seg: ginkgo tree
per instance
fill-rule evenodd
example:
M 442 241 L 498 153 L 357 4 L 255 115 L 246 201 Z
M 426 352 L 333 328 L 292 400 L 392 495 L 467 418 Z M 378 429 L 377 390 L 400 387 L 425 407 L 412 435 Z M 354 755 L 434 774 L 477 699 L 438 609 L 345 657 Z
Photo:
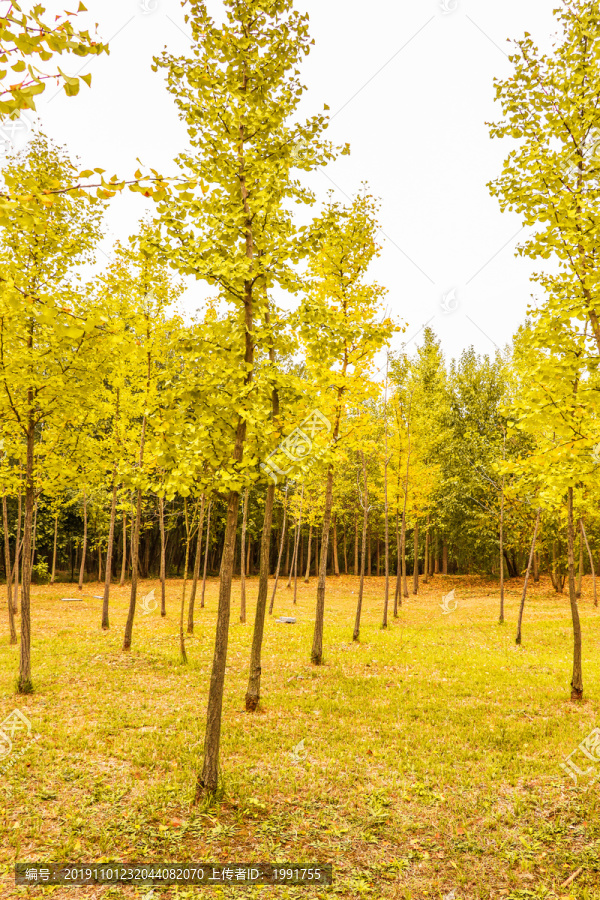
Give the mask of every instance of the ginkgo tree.
M 88 291 L 78 278 L 78 266 L 90 260 L 100 236 L 102 205 L 97 199 L 57 194 L 48 202 L 9 212 L 0 234 L 0 264 L 6 277 L 0 284 L 0 416 L 20 432 L 26 450 L 21 629 L 21 655 L 18 691 L 25 693 L 32 691 L 30 645 L 30 595 L 32 532 L 37 475 L 34 463 L 37 438 L 45 422 L 72 428 L 78 415 L 83 417 L 104 359 L 114 347 L 102 313 L 87 309 Z M 24 158 L 14 159 L 3 172 L 4 180 L 14 185 L 34 178 L 40 186 L 68 182 L 72 166 L 65 153 L 40 134 L 33 139 Z
M 387 290 L 368 278 L 369 267 L 380 251 L 375 237 L 379 229 L 377 219 L 378 203 L 364 190 L 347 206 L 331 200 L 312 226 L 310 235 L 318 250 L 308 261 L 307 294 L 298 311 L 298 323 L 309 379 L 318 389 L 319 409 L 331 424 L 330 455 L 327 467 L 316 615 L 311 660 L 316 665 L 322 664 L 327 561 L 337 447 L 351 429 L 347 421 L 348 408 L 358 405 L 364 398 L 376 393 L 371 377 L 376 355 L 398 329 L 384 314 L 381 304 Z

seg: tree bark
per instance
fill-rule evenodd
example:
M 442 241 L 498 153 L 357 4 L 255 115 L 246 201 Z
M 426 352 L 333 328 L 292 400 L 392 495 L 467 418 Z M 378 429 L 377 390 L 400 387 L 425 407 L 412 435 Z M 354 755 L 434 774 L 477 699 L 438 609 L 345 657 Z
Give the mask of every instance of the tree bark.
M 116 510 L 117 493 L 116 474 L 116 468 L 113 472 L 113 485 L 107 551 L 104 592 L 103 601 L 102 624 L 102 629 L 106 631 L 109 627 L 109 599 L 112 571 L 112 563 Z
M 8 519 L 7 498 L 3 494 L 2 508 L 3 506 L 3 520 L 4 542 L 6 580 L 8 608 L 10 638 L 8 642 L 12 645 L 17 644 L 17 634 L 16 634 L 14 613 L 12 601 L 12 583 L 11 570 L 10 547 Z
M 21 531 L 22 519 L 22 492 L 19 488 L 18 498 L 17 525 L 15 559 L 13 574 L 13 609 L 14 613 L 18 613 L 19 607 L 19 594 L 20 572 L 22 549 Z
M 206 542 L 204 559 L 203 576 L 201 599 L 201 608 L 204 608 L 205 602 L 205 593 L 207 573 L 207 566 L 209 550 L 210 536 L 211 508 L 212 510 L 212 497 L 209 501 L 207 516 L 207 525 Z
M 427 584 L 429 580 L 430 550 L 430 538 L 429 523 L 430 517 L 428 513 L 426 523 L 425 547 L 424 568 L 424 583 Z
M 584 556 L 583 549 L 584 543 L 581 531 L 581 518 L 579 521 L 579 565 L 576 590 L 576 595 L 577 599 L 581 598 L 584 570 Z
M 362 551 L 359 589 L 355 622 L 353 637 L 353 641 L 358 641 L 360 634 L 360 621 L 361 617 L 364 583 L 368 516 L 368 492 L 367 467 L 363 450 L 359 451 L 362 462 L 363 472 L 363 511 Z
M 571 701 L 580 701 L 583 697 L 582 656 L 582 641 L 581 628 L 575 588 L 574 537 L 573 488 L 569 486 L 568 493 L 568 568 L 569 594 L 572 618 L 574 643 L 573 658 L 573 671 L 571 683 Z
M 120 582 L 120 586 L 123 587 L 125 582 L 127 559 L 127 519 L 126 512 L 124 509 L 123 514 L 123 520 L 122 527 L 123 531 L 122 560 Z
M 33 478 L 34 458 L 35 424 L 33 418 L 33 388 L 28 389 L 28 413 L 26 437 L 26 482 L 22 572 L 20 668 L 17 689 L 18 694 L 26 694 L 34 692 L 31 676 L 31 653 L 30 636 L 31 632 L 30 613 L 31 556 L 32 542 L 32 528 L 35 490 Z M 31 343 L 33 331 L 30 335 Z
M 325 601 L 327 566 L 327 560 L 333 498 L 333 469 L 331 465 L 328 470 L 326 487 L 325 506 L 321 546 L 321 554 L 319 576 L 317 591 L 317 598 L 316 613 L 311 660 L 314 665 L 322 665 L 323 653 L 324 605 Z M 334 437 L 336 441 L 339 423 L 336 423 Z
M 499 563 L 500 567 L 499 571 L 500 585 L 500 608 L 499 623 L 503 624 L 505 620 L 504 611 L 505 598 L 504 577 L 504 516 L 505 494 L 505 476 L 504 473 L 502 477 L 501 500 L 500 522 L 499 539 Z M 504 458 L 504 449 L 503 451 L 503 460 Z
M 308 540 L 307 555 L 306 573 L 305 574 L 304 583 L 308 584 L 310 577 L 311 555 L 312 538 L 313 528 L 312 522 L 311 521 L 309 528 Z
M 261 669 L 261 656 L 268 589 L 269 565 L 273 509 L 275 490 L 275 485 L 272 481 L 267 488 L 263 526 L 261 539 L 260 560 L 259 588 L 256 609 L 251 654 L 249 678 L 245 701 L 246 710 L 250 712 L 256 710 L 260 699 Z M 274 418 L 278 413 L 277 407 L 277 414 L 274 409 Z
M 524 609 L 526 598 L 528 583 L 533 562 L 541 512 L 541 509 L 538 508 L 530 554 L 524 582 L 519 614 L 518 621 L 516 641 L 517 646 L 521 644 L 522 636 L 522 622 Z
M 294 577 L 294 597 L 293 602 L 295 606 L 297 603 L 297 591 L 298 569 L 298 562 L 299 542 L 302 525 L 303 504 L 304 488 L 304 484 L 303 486 L 301 496 L 299 517 L 297 534 L 296 539 L 296 544 L 293 563 Z
M 188 512 L 188 501 L 186 496 L 184 499 L 184 510 L 185 532 L 186 536 L 185 545 L 185 557 L 180 612 L 180 620 L 179 627 L 181 660 L 184 665 L 187 665 L 188 661 L 185 644 L 184 624 L 185 608 L 185 602 L 189 559 L 190 537 L 191 539 Z
M 419 586 L 419 523 L 417 518 L 415 519 L 414 536 L 414 556 L 413 579 L 413 593 L 414 595 L 418 594 Z
M 354 562 L 353 573 L 356 577 L 359 573 L 359 564 L 358 560 L 359 548 L 358 525 L 358 516 L 355 512 L 355 530 L 354 553 Z
M 333 513 L 333 563 L 334 575 L 339 577 L 340 573 L 339 567 L 338 552 L 337 518 L 337 513 Z
M 58 512 L 55 516 L 54 527 L 53 550 L 51 579 L 50 583 L 53 584 L 55 583 L 56 570 L 57 552 L 58 523 Z
M 402 589 L 401 581 L 402 575 L 402 564 L 401 543 L 399 521 L 399 509 L 397 506 L 396 511 L 396 546 L 397 552 L 396 581 L 394 605 L 394 618 L 398 618 L 398 608 L 402 603 L 401 589 Z
M 160 571 L 161 593 L 161 617 L 166 617 L 166 553 L 165 532 L 164 509 L 164 497 L 159 495 L 159 521 L 160 543 Z M 191 620 L 191 632 L 193 632 L 193 599 L 190 601 Z M 195 579 L 194 586 L 192 590 L 192 599 L 195 598 L 195 587 L 197 580 L 196 572 L 197 568 L 196 563 L 194 573 Z M 199 528 L 198 553 L 202 534 L 202 527 Z M 190 628 L 188 623 L 188 632 Z
M 78 589 L 81 591 L 83 587 L 85 568 L 87 545 L 88 528 L 87 505 L 87 495 L 84 489 L 83 496 L 83 508 L 84 530 L 82 549 L 82 553 L 79 576 Z
M 534 567 L 533 571 L 534 579 L 534 583 L 539 583 L 539 551 L 536 550 L 534 557 Z
M 278 583 L 283 550 L 286 534 L 287 512 L 287 495 L 288 487 L 286 484 L 286 488 L 284 504 L 284 513 L 279 551 L 274 585 L 269 608 L 269 615 L 273 614 L 272 613 L 276 594 Z M 289 548 L 289 540 L 288 542 L 288 550 Z
M 446 539 L 443 540 L 442 555 L 442 571 L 443 575 L 448 575 L 448 548 Z
M 240 623 L 246 623 L 246 570 L 248 564 L 246 558 L 246 542 L 247 520 L 249 496 L 249 488 L 247 487 L 244 492 L 243 511 L 243 517 L 241 533 L 241 549 L 240 572 Z M 248 545 L 248 556 L 250 549 L 250 545 Z
M 193 578 L 189 605 L 187 630 L 189 634 L 193 634 L 194 628 L 194 616 L 195 602 L 199 577 L 201 558 L 204 521 L 205 507 L 205 494 L 202 492 L 200 515 L 198 525 L 198 530 L 196 548 L 194 563 Z
M 580 526 L 582 535 L 585 542 L 588 553 L 590 564 L 592 578 L 594 605 L 596 608 L 598 605 L 598 601 L 596 579 L 595 568 L 592 554 L 585 529 L 583 522 L 583 519 L 580 519 Z

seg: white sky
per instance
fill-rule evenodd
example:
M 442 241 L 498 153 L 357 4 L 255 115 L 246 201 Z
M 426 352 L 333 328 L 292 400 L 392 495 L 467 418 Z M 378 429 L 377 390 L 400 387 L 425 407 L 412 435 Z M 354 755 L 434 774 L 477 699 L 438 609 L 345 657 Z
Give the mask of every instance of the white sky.
M 501 213 L 485 184 L 497 175 L 510 143 L 490 140 L 485 122 L 500 117 L 494 101 L 493 78 L 509 75 L 507 38 L 518 38 L 527 30 L 545 47 L 555 27 L 552 12 L 557 0 L 505 0 L 501 3 L 463 0 L 296 0 L 297 9 L 308 11 L 315 45 L 302 70 L 307 90 L 301 111 L 307 116 L 331 106 L 330 140 L 351 144 L 352 155 L 311 176 L 311 185 L 321 200 L 332 187 L 340 199 L 354 194 L 365 180 L 382 201 L 383 253 L 372 274 L 389 289 L 389 309 L 408 324 L 406 334 L 396 338 L 396 346 L 413 338 L 429 320 L 450 357 L 472 344 L 483 354 L 507 343 L 523 319 L 533 290 L 528 277 L 537 264 L 514 256 L 520 224 L 517 217 Z M 167 46 L 172 53 L 184 53 L 189 45 L 180 0 L 85 0 L 90 13 L 80 17 L 83 26 L 98 23 L 101 38 L 110 42 L 111 56 L 64 60 L 61 67 L 68 73 L 91 72 L 92 90 L 83 85 L 79 97 L 67 98 L 52 85 L 38 102 L 39 119 L 45 131 L 88 167 L 101 166 L 125 178 L 137 168 L 136 158 L 166 174 L 177 174 L 172 160 L 187 140 L 160 72 L 151 72 L 152 57 Z M 126 239 L 148 206 L 138 194 L 115 199 L 108 215 L 107 252 L 114 237 Z M 199 306 L 207 288 L 195 282 L 185 297 L 191 311 Z M 53 0 L 47 4 L 53 12 L 65 7 Z M 218 11 L 221 0 L 209 0 L 209 9 Z M 443 296 L 454 290 L 447 301 L 443 310 Z

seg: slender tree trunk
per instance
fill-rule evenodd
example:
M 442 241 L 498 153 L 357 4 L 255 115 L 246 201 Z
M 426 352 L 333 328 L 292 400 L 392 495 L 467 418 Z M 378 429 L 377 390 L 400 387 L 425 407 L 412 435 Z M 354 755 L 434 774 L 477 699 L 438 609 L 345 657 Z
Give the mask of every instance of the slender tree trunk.
M 359 564 L 358 560 L 359 548 L 358 523 L 358 516 L 359 515 L 355 514 L 355 531 L 354 554 L 354 562 L 353 573 L 356 577 L 359 573 Z
M 429 523 L 430 517 L 428 513 L 426 524 L 425 547 L 424 570 L 424 583 L 427 584 L 429 580 L 430 550 L 430 538 Z
M 123 532 L 122 557 L 122 561 L 120 581 L 120 586 L 123 587 L 125 582 L 127 559 L 127 520 L 126 511 L 123 511 L 123 519 L 122 526 Z
M 372 538 L 371 523 L 369 523 L 368 535 L 367 542 L 367 574 L 370 578 L 372 574 Z
M 434 574 L 440 574 L 439 546 L 439 534 L 436 528 L 435 535 L 435 540 L 434 563 Z
M 368 504 L 368 488 L 366 460 L 362 449 L 360 455 L 362 463 L 363 473 L 363 517 L 362 546 L 360 579 L 356 615 L 353 636 L 353 641 L 358 641 L 360 636 L 360 625 L 362 606 L 364 583 L 368 516 L 369 507 Z
M 585 529 L 583 522 L 583 519 L 580 519 L 581 532 L 587 548 L 591 571 L 593 588 L 594 606 L 598 607 L 598 601 L 596 579 L 595 568 L 592 554 Z
M 338 555 L 338 545 L 337 522 L 337 513 L 334 513 L 333 518 L 333 563 L 334 575 L 339 577 L 340 573 Z
M 240 608 L 240 623 L 246 623 L 246 571 L 248 564 L 246 557 L 246 542 L 247 520 L 249 496 L 249 487 L 244 490 L 243 513 L 243 517 L 241 533 L 241 549 L 240 572 L 241 579 L 240 588 L 241 593 Z M 250 549 L 250 545 L 248 545 L 248 556 Z
M 413 579 L 413 593 L 414 595 L 418 594 L 419 586 L 419 524 L 418 519 L 415 519 L 414 536 L 414 556 Z
M 260 699 L 261 671 L 261 656 L 268 589 L 269 564 L 275 484 L 271 482 L 267 489 L 263 526 L 261 539 L 259 587 L 255 617 L 251 655 L 248 686 L 245 699 L 246 710 L 250 712 L 256 710 Z M 278 406 L 276 412 L 274 408 L 274 419 L 278 413 Z
M 583 551 L 584 545 L 583 537 L 581 531 L 581 518 L 579 521 L 579 565 L 576 590 L 576 595 L 577 599 L 581 598 L 584 570 L 584 555 Z
M 442 569 L 443 575 L 448 575 L 448 548 L 446 539 L 443 540 L 442 555 Z
M 405 599 L 409 597 L 409 593 L 407 583 L 407 571 L 406 548 L 406 498 L 405 500 L 405 507 L 403 511 L 401 525 L 401 553 L 402 561 L 401 559 L 402 577 L 402 595 Z
M 538 508 L 530 554 L 524 582 L 519 614 L 516 641 L 517 646 L 521 644 L 522 636 L 522 622 L 529 578 L 533 563 L 541 513 L 541 509 Z
M 302 525 L 303 504 L 304 488 L 304 484 L 303 486 L 301 496 L 299 517 L 297 534 L 296 537 L 296 544 L 293 563 L 294 577 L 294 597 L 293 602 L 295 606 L 297 603 L 297 591 L 298 569 L 298 562 L 299 542 Z
M 568 568 L 569 594 L 572 617 L 574 642 L 573 663 L 573 671 L 571 685 L 571 701 L 580 701 L 583 697 L 582 656 L 582 641 L 581 628 L 575 588 L 574 537 L 573 488 L 569 486 L 568 493 Z
M 207 566 L 210 541 L 210 526 L 211 520 L 212 498 L 209 502 L 207 517 L 207 525 L 206 542 L 204 559 L 203 576 L 201 599 L 201 608 L 204 608 L 205 602 L 205 593 L 207 574 Z
M 310 522 L 308 540 L 307 554 L 306 575 L 305 573 L 304 583 L 308 584 L 310 576 L 311 556 L 312 536 L 313 530 L 313 526 Z
M 388 469 L 389 465 L 388 444 L 387 398 L 387 364 L 386 366 L 385 407 L 385 452 L 384 475 L 384 525 L 385 529 L 384 538 L 384 554 L 385 576 L 384 601 L 384 609 L 382 627 L 385 630 L 388 626 L 389 584 L 389 513 L 388 490 Z
M 321 545 L 321 555 L 317 595 L 316 615 L 311 656 L 312 663 L 316 665 L 322 664 L 323 658 L 323 640 L 324 614 L 327 568 L 327 560 L 333 498 L 333 469 L 330 465 L 327 476 L 324 518 Z M 334 441 L 338 438 L 339 420 L 334 431 Z
M 166 553 L 165 530 L 164 507 L 164 497 L 159 495 L 159 521 L 160 543 L 160 571 L 161 593 L 161 617 L 166 617 Z M 188 631 L 193 632 L 193 601 L 195 597 L 195 590 L 197 579 L 197 570 L 199 566 L 199 560 L 195 563 L 194 576 L 195 580 L 192 590 L 192 598 L 190 602 L 191 626 L 191 631 L 188 623 Z M 200 524 L 199 528 L 197 553 L 199 552 L 202 535 L 202 527 Z
M 13 609 L 14 613 L 18 613 L 19 607 L 19 594 L 20 572 L 22 544 L 21 536 L 22 514 L 22 492 L 19 488 L 18 500 L 16 541 L 15 558 L 13 577 L 14 588 L 13 589 Z
M 286 484 L 286 488 L 284 504 L 284 513 L 279 551 L 274 585 L 269 608 L 269 615 L 272 614 L 279 578 L 283 550 L 286 534 L 287 512 L 287 495 L 288 487 Z M 288 550 L 289 548 L 289 540 L 288 542 Z
M 205 508 L 205 494 L 202 492 L 200 515 L 198 525 L 197 541 L 194 561 L 193 578 L 189 605 L 187 630 L 189 634 L 193 634 L 194 628 L 194 615 L 195 601 L 199 577 L 201 558 Z
M 117 490 L 116 477 L 116 468 L 113 472 L 113 485 L 107 551 L 104 592 L 103 601 L 102 624 L 102 629 L 106 631 L 109 627 L 109 599 L 112 571 L 112 562 L 116 513 Z
M 35 491 L 33 478 L 34 458 L 35 424 L 33 418 L 33 388 L 28 389 L 28 416 L 26 438 L 26 483 L 23 552 L 22 574 L 20 668 L 17 688 L 18 694 L 26 694 L 34 692 L 31 677 L 31 651 L 30 638 L 31 632 L 30 607 L 31 561 L 33 513 Z M 32 347 L 32 330 L 30 337 Z
M 533 571 L 534 577 L 534 583 L 539 583 L 539 551 L 536 550 L 534 557 L 534 567 Z
M 12 646 L 17 643 L 17 639 L 13 606 L 12 601 L 12 585 L 11 570 L 10 547 L 7 501 L 6 495 L 3 495 L 2 508 L 3 506 L 3 520 L 4 542 L 6 580 L 9 623 L 10 637 L 9 641 Z
M 57 550 L 58 524 L 58 512 L 55 516 L 54 527 L 53 550 L 52 565 L 51 584 L 55 583 L 56 572 Z
M 82 553 L 79 576 L 78 589 L 81 591 L 83 587 L 85 568 L 87 545 L 88 528 L 87 505 L 87 495 L 84 489 L 83 498 L 83 508 L 84 528 L 84 532 L 82 548 Z
M 34 506 L 34 516 L 32 536 L 31 563 L 31 569 L 33 569 L 35 562 L 36 541 L 37 531 L 38 502 L 36 499 Z
M 347 542 L 346 523 L 344 523 L 343 540 L 343 546 L 344 566 L 344 570 L 346 577 L 348 574 L 348 570 L 347 547 Z
M 128 651 L 131 647 L 133 624 L 135 615 L 139 569 L 139 549 L 141 522 L 141 511 L 142 497 L 141 488 L 137 489 L 135 520 L 132 516 L 131 543 L 131 581 L 130 602 L 124 637 L 123 650 Z M 139 463 L 139 469 L 142 469 L 147 422 L 145 415 L 142 421 L 142 429 L 140 442 Z M 148 382 L 151 376 L 148 372 Z
M 397 506 L 396 513 L 396 545 L 397 553 L 396 580 L 394 606 L 394 618 L 398 618 L 398 609 L 402 602 L 401 591 L 402 566 L 401 543 L 399 521 L 399 509 Z
M 185 543 L 185 557 L 180 612 L 180 625 L 179 629 L 181 660 L 184 665 L 187 665 L 188 661 L 185 644 L 184 624 L 186 591 L 189 561 L 190 536 L 190 530 L 188 512 L 188 505 L 187 496 L 184 499 L 184 513 L 186 540 Z

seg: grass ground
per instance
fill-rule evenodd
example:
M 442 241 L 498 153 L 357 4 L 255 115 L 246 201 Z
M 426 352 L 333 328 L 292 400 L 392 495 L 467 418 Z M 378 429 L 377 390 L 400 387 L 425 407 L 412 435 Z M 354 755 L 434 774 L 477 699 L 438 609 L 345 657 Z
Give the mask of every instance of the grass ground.
M 15 697 L 18 648 L 7 645 L 6 602 L 0 609 L 0 721 L 18 707 L 33 724 L 29 741 L 0 763 L 0 897 L 50 892 L 56 897 L 144 897 L 147 887 L 15 888 L 14 861 L 295 862 L 334 863 L 334 887 L 245 887 L 243 897 L 430 898 L 582 898 L 600 898 L 600 785 L 574 784 L 559 765 L 597 725 L 600 696 L 600 610 L 592 607 L 588 582 L 580 605 L 583 625 L 585 702 L 569 703 L 572 641 L 568 598 L 555 596 L 546 579 L 530 590 L 521 649 L 513 644 L 521 582 L 509 583 L 505 626 L 498 626 L 497 585 L 471 578 L 439 577 L 404 603 L 399 618 L 381 631 L 383 579 L 367 579 L 361 643 L 351 643 L 357 584 L 350 576 L 329 580 L 326 602 L 325 665 L 316 669 L 309 662 L 316 583 L 300 587 L 297 608 L 284 585 L 279 591 L 274 613 L 297 615 L 297 625 L 266 624 L 261 708 L 247 715 L 244 704 L 252 626 L 238 624 L 239 583 L 235 584 L 223 724 L 222 755 L 225 796 L 215 809 L 189 806 L 201 757 L 215 618 L 217 582 L 207 588 L 207 609 L 198 610 L 196 634 L 188 640 L 189 666 L 180 665 L 177 634 L 180 581 L 168 583 L 168 617 L 138 609 L 131 654 L 121 653 L 128 590 L 113 589 L 110 632 L 101 632 L 99 586 L 85 585 L 83 603 L 63 603 L 60 598 L 78 593 L 72 586 L 34 587 L 32 604 L 34 695 Z M 156 888 L 152 897 L 240 897 L 239 888 Z M 443 594 L 456 587 L 457 610 L 445 615 L 439 604 Z M 256 579 L 249 581 L 249 599 L 256 597 Z M 141 596 L 157 582 L 143 582 Z

